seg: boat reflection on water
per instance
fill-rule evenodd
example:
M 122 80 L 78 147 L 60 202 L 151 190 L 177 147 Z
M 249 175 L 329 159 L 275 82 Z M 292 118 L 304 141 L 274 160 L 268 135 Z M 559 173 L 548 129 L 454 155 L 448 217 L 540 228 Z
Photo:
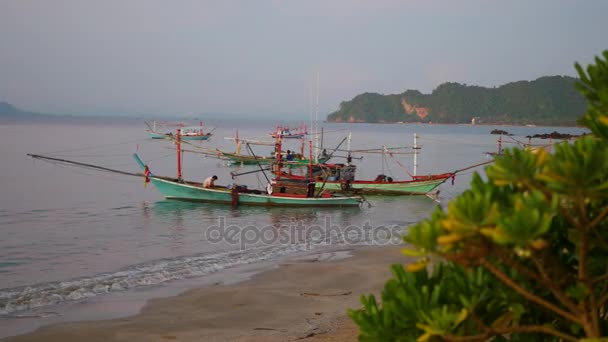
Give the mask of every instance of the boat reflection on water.
M 344 228 L 360 223 L 363 218 L 361 208 L 309 208 L 261 207 L 231 207 L 220 204 L 186 202 L 188 201 L 162 200 L 143 207 L 142 215 L 154 216 L 153 221 L 160 222 L 164 227 L 165 234 L 169 233 L 177 246 L 187 241 L 193 244 L 196 239 L 199 250 L 240 250 L 252 248 L 267 248 L 288 247 L 297 251 L 334 243 L 314 240 L 309 236 L 311 231 L 317 236 L 326 236 L 330 226 L 339 236 Z
M 386 244 L 389 237 L 393 243 L 401 242 L 401 237 L 408 226 L 428 216 L 438 203 L 425 196 L 379 196 L 372 199 L 373 210 L 363 210 L 359 208 L 302 208 L 280 207 L 231 207 L 220 204 L 167 200 L 159 201 L 143 207 L 143 215 L 154 215 L 154 221 L 162 223 L 176 241 L 182 239 L 188 240 L 197 239 L 200 247 L 238 249 L 260 247 L 306 245 L 311 247 L 359 245 L 366 244 Z M 214 247 L 209 245 L 220 243 Z
M 327 217 L 331 217 L 335 222 L 350 224 L 351 218 L 362 217 L 361 209 L 356 207 L 336 208 L 318 208 L 306 207 L 302 208 L 286 207 L 266 207 L 246 206 L 232 207 L 221 204 L 209 203 L 202 203 L 173 200 L 161 200 L 150 205 L 144 204 L 142 209 L 144 217 L 149 217 L 151 208 L 152 214 L 174 223 L 185 220 L 195 220 L 199 223 L 211 222 L 215 223 L 218 218 L 230 219 L 235 224 L 254 224 L 278 226 L 296 221 L 306 225 L 322 222 Z

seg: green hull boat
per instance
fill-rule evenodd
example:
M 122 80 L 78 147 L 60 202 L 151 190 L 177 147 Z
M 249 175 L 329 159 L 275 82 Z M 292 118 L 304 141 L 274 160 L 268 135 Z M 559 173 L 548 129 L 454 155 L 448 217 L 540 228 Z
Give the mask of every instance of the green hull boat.
M 345 192 L 352 191 L 365 194 L 392 195 L 424 195 L 430 193 L 451 177 L 450 176 L 424 180 L 397 181 L 389 182 L 361 181 L 352 181 L 348 186 L 346 183 L 336 182 L 317 182 L 316 187 L 338 192 Z
M 205 202 L 228 204 L 232 205 L 275 206 L 314 207 L 357 207 L 363 200 L 359 197 L 355 197 L 337 196 L 326 194 L 320 197 L 307 196 L 306 194 L 298 194 L 275 192 L 269 193 L 265 191 L 251 190 L 240 187 L 229 189 L 225 187 L 217 186 L 213 188 L 204 188 L 201 183 L 190 182 L 167 177 L 161 177 L 149 174 L 148 178 L 164 197 L 168 199 Z M 142 170 L 146 171 L 146 166 L 136 153 L 134 159 Z
M 259 165 L 257 164 L 265 165 L 276 164 L 276 158 L 272 157 L 257 156 L 257 157 L 246 155 L 238 155 L 234 153 L 221 152 L 221 156 L 222 156 L 234 164 L 251 165 Z M 283 158 L 281 162 L 285 167 L 302 167 L 307 166 L 311 163 L 309 159 L 296 159 L 289 161 Z M 327 157 L 320 157 L 318 162 L 323 163 L 327 162 L 331 158 Z

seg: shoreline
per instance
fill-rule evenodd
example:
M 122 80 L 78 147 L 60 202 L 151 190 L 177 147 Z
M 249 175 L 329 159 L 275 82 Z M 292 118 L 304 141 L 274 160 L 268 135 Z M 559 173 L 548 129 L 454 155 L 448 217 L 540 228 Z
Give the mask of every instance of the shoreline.
M 6 342 L 21 341 L 130 341 L 169 340 L 190 341 L 210 340 L 215 341 L 282 341 L 298 339 L 308 341 L 330 341 L 357 340 L 358 329 L 346 314 L 347 309 L 360 307 L 359 299 L 362 294 L 378 294 L 390 276 L 389 265 L 396 263 L 405 263 L 408 259 L 399 253 L 403 245 L 350 248 L 333 253 L 352 253 L 351 257 L 321 258 L 328 252 L 314 253 L 307 256 L 279 261 L 274 267 L 262 270 L 245 280 L 234 284 L 214 284 L 187 291 L 176 296 L 149 300 L 137 315 L 107 320 L 62 323 L 43 327 L 31 333 L 9 337 L 1 340 Z

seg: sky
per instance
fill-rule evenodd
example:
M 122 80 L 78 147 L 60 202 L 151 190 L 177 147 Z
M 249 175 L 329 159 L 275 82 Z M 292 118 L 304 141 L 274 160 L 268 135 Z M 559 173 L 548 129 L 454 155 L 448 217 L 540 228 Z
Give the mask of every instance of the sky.
M 208 0 L 0 0 L 0 100 L 30 111 L 76 115 L 162 115 L 199 116 L 206 113 L 220 113 L 226 116 L 247 115 L 284 118 L 307 118 L 318 110 L 320 118 L 338 109 L 340 103 L 366 92 L 397 94 L 413 88 L 428 94 L 441 83 L 454 82 L 491 87 L 520 80 L 530 80 L 549 75 L 576 75 L 573 63 L 587 64 L 608 47 L 608 1 L 600 0 L 425 0 Z

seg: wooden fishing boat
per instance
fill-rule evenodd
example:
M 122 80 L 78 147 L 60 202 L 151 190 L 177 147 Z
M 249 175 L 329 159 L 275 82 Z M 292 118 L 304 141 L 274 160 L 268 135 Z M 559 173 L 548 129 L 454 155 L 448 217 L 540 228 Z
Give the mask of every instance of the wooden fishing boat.
M 274 131 L 268 134 L 273 138 L 292 139 L 303 139 L 307 136 L 306 126 L 302 124 L 302 126 L 294 129 L 287 127 L 277 126 Z
M 136 162 L 142 170 L 147 182 L 151 182 L 168 199 L 220 203 L 233 205 L 274 206 L 319 207 L 348 207 L 359 206 L 363 198 L 357 197 L 337 196 L 330 192 L 316 191 L 315 183 L 307 181 L 293 181 L 283 182 L 277 181 L 269 182 L 266 190 L 249 189 L 245 186 L 234 185 L 230 186 L 214 186 L 210 188 L 204 187 L 202 183 L 182 180 L 181 171 L 181 140 L 179 134 L 176 138 L 177 166 L 177 177 L 175 178 L 157 176 L 151 173 L 148 166 L 144 164 L 137 154 L 133 155 Z M 280 141 L 278 147 L 280 153 Z
M 434 191 L 442 184 L 455 176 L 455 173 L 450 173 L 436 174 L 412 176 L 412 180 L 394 180 L 390 177 L 380 174 L 373 180 L 356 180 L 355 175 L 356 165 L 334 164 L 316 165 L 314 174 L 317 188 L 322 188 L 334 192 L 355 193 L 359 193 L 367 195 L 425 195 Z M 310 176 L 298 176 L 283 172 L 280 177 L 291 179 L 308 179 Z
M 155 120 L 152 124 L 145 122 L 149 129 L 145 130 L 146 134 L 153 139 L 173 139 L 178 133 L 181 140 L 208 140 L 213 134 L 210 132 L 206 133 L 204 132 L 202 122 L 197 126 L 187 126 L 182 123 L 157 123 Z M 162 132 L 159 127 L 170 127 L 175 126 L 180 127 L 174 132 Z
M 157 121 L 155 120 L 151 122 L 145 121 L 146 126 L 149 127 L 145 131 L 148 136 L 153 139 L 170 139 L 173 135 L 172 131 L 166 132 L 169 127 L 180 127 L 180 128 L 185 126 L 185 124 L 181 122 L 171 122 Z
M 310 165 L 311 160 L 304 155 L 304 141 L 302 140 L 299 153 L 291 150 L 284 151 L 279 148 L 284 137 L 280 134 L 284 129 L 278 126 L 274 142 L 269 142 L 238 138 L 238 129 L 234 138 L 224 138 L 230 140 L 234 140 L 236 144 L 235 152 L 228 152 L 217 150 L 216 155 L 220 158 L 227 159 L 231 164 L 250 165 L 258 165 L 256 164 L 269 165 L 276 164 L 281 162 L 282 166 L 292 168 L 297 167 L 301 167 Z M 274 151 L 269 155 L 255 155 L 251 149 L 249 154 L 241 154 L 241 148 L 244 142 L 247 145 L 259 145 L 274 146 Z M 318 156 L 318 163 L 325 163 L 332 157 L 326 153 Z
M 259 164 L 266 165 L 275 164 L 278 162 L 276 156 L 260 156 L 244 155 L 233 153 L 218 151 L 218 154 L 232 163 L 246 165 L 255 165 Z M 286 167 L 301 167 L 310 165 L 310 160 L 301 156 L 301 154 L 293 154 L 293 159 L 288 160 L 285 153 L 282 153 L 281 164 Z M 330 158 L 330 156 L 322 156 L 318 158 L 320 163 L 326 163 Z
M 213 135 L 211 132 L 205 133 L 202 126 L 187 126 L 183 127 L 177 131 L 180 136 L 180 140 L 207 140 Z
M 146 173 L 149 181 L 168 199 L 220 203 L 234 205 L 273 206 L 318 207 L 357 207 L 363 200 L 359 197 L 336 196 L 325 191 L 321 196 L 314 194 L 315 183 L 307 183 L 303 185 L 288 184 L 284 182 L 278 182 L 271 184 L 266 190 L 254 190 L 239 186 L 228 187 L 224 186 L 215 186 L 211 188 L 204 188 L 202 184 L 197 182 L 184 181 L 179 178 L 161 177 L 152 174 L 136 153 L 134 158 L 140 168 Z M 306 187 L 306 192 L 301 190 Z

